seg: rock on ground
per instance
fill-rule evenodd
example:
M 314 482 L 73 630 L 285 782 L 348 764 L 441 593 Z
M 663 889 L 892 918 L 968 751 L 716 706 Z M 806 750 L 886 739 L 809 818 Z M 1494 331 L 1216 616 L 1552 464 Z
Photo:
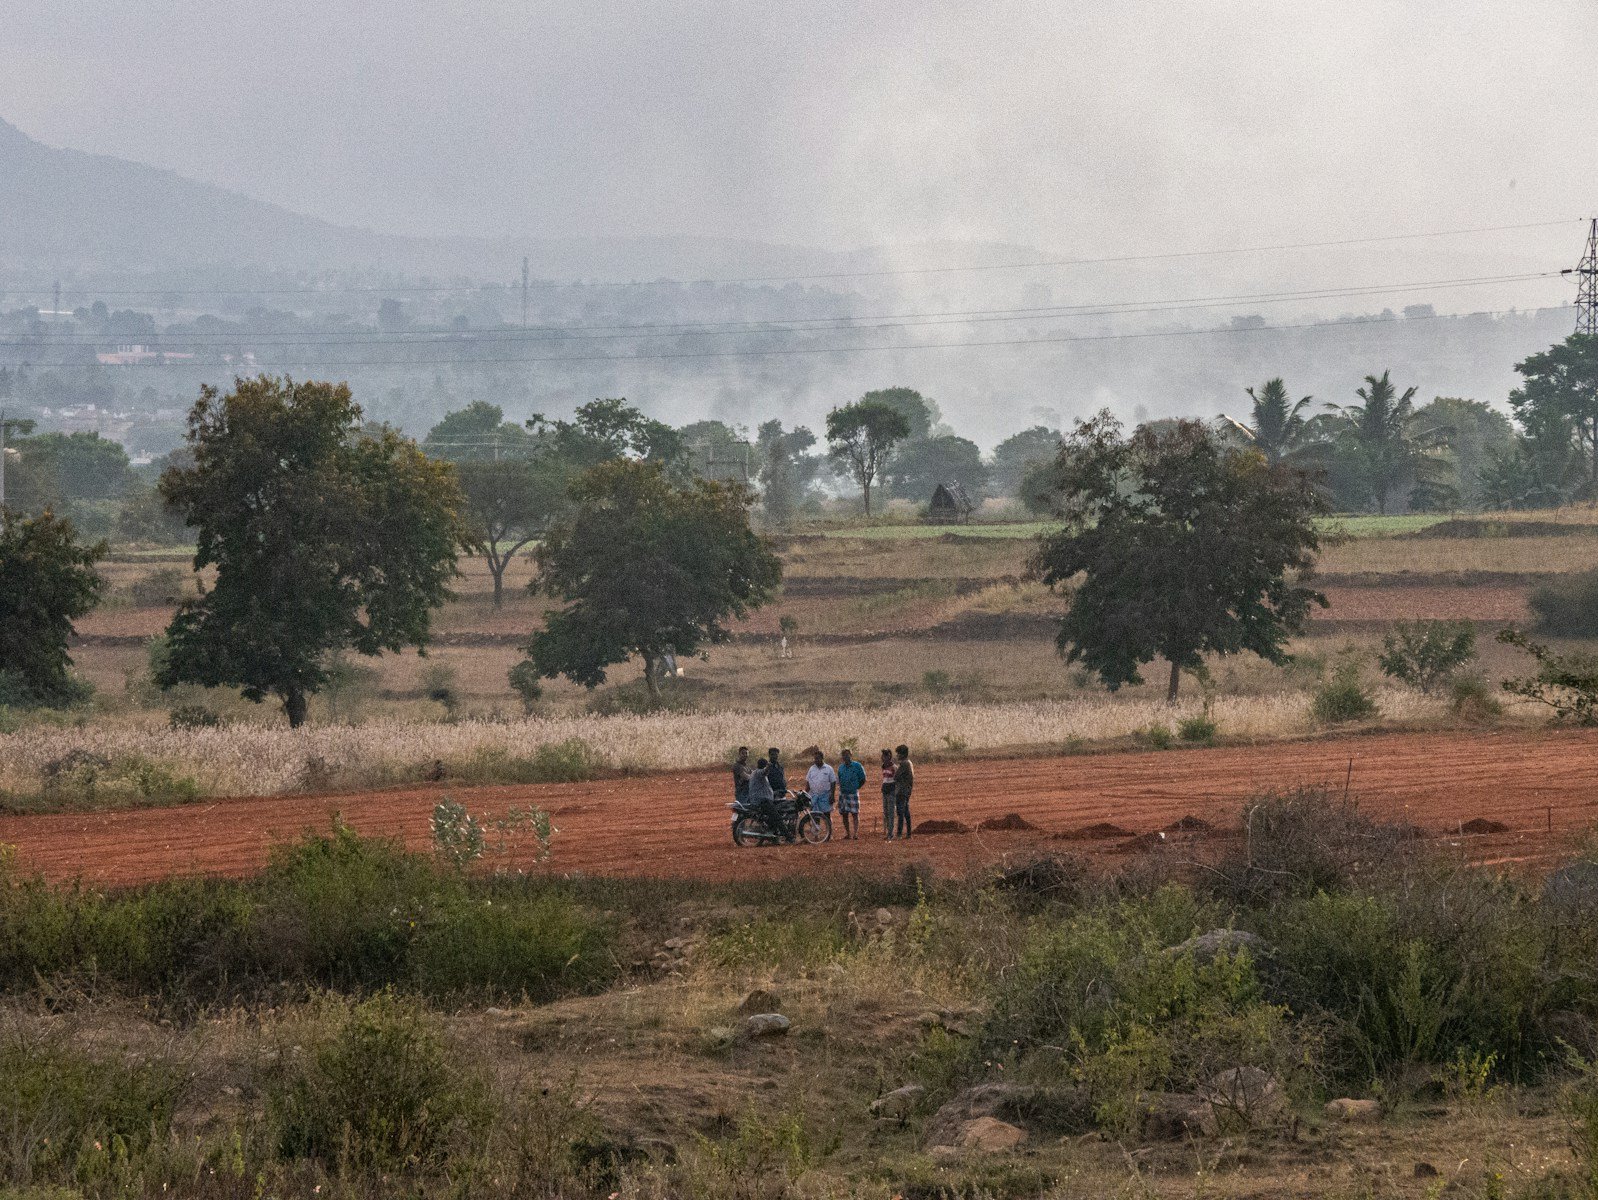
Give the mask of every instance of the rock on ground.
M 901 1121 L 906 1119 L 916 1104 L 925 1093 L 925 1088 L 919 1085 L 911 1084 L 887 1093 L 871 1103 L 869 1109 L 872 1115 Z
M 791 1027 L 789 1019 L 779 1013 L 758 1013 L 748 1017 L 745 1024 L 745 1032 L 751 1039 L 786 1035 Z
M 1381 1109 L 1379 1102 L 1371 1099 L 1339 1098 L 1328 1101 L 1323 1110 L 1327 1117 L 1352 1122 L 1372 1122 L 1380 1119 Z
M 1082 1132 L 1091 1127 L 1091 1104 L 1076 1089 L 1051 1089 L 1003 1082 L 976 1085 L 962 1091 L 938 1109 L 928 1121 L 924 1133 L 924 1144 L 929 1148 L 956 1145 L 961 1131 L 971 1122 L 986 1117 L 993 1117 L 1005 1123 L 1045 1127 L 1058 1132 Z

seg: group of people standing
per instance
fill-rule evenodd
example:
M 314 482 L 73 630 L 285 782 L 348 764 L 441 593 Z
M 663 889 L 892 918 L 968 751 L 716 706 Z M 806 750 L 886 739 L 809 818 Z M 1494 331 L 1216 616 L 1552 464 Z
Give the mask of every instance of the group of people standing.
M 812 813 L 824 820 L 830 832 L 834 808 L 841 816 L 844 840 L 859 840 L 860 792 L 866 788 L 867 770 L 848 747 L 842 749 L 836 768 L 828 763 L 821 748 L 812 749 L 812 762 L 805 774 L 804 790 Z M 773 747 L 751 766 L 748 746 L 739 746 L 732 769 L 735 799 L 779 819 L 778 805 L 788 795 L 788 783 L 779 748 Z M 914 783 L 914 769 L 908 747 L 902 744 L 893 751 L 881 749 L 880 772 L 884 841 L 911 838 L 910 804 Z

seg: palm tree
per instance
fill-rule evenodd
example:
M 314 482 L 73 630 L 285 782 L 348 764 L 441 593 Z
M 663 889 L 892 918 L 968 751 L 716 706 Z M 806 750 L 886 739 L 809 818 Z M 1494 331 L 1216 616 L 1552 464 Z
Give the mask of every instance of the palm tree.
M 1433 452 L 1447 439 L 1447 430 L 1423 431 L 1416 426 L 1413 400 L 1418 388 L 1413 385 L 1399 395 L 1388 370 L 1379 377 L 1366 375 L 1365 386 L 1355 391 L 1363 403 L 1343 406 L 1331 405 L 1341 434 L 1346 438 L 1358 459 L 1365 486 L 1379 513 L 1384 515 L 1394 494 L 1408 483 L 1412 508 L 1419 502 L 1446 500 L 1449 491 L 1444 480 L 1448 464 Z
M 1243 427 L 1255 446 L 1264 454 L 1268 462 L 1275 464 L 1294 457 L 1306 448 L 1308 423 L 1302 414 L 1313 398 L 1308 396 L 1291 402 L 1283 380 L 1279 377 L 1267 381 L 1257 392 L 1252 386 L 1246 389 L 1252 403 L 1251 421 Z

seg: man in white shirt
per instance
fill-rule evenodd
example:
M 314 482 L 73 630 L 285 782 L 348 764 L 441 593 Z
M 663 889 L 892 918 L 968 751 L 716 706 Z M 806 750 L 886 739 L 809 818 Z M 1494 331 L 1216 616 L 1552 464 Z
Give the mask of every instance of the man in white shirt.
M 824 755 L 820 749 L 815 749 L 813 757 L 813 764 L 806 772 L 806 789 L 809 797 L 811 812 L 826 822 L 829 840 L 831 835 L 831 814 L 838 785 L 838 777 L 833 767 L 826 763 Z

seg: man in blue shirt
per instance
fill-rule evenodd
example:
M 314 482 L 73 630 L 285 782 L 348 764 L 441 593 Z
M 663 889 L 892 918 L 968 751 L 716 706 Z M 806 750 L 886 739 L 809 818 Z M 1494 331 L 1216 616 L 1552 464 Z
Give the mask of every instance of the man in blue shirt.
M 839 796 L 839 810 L 843 820 L 845 840 L 857 840 L 859 835 L 859 790 L 864 786 L 866 775 L 863 765 L 855 760 L 850 749 L 844 747 L 837 773 Z

